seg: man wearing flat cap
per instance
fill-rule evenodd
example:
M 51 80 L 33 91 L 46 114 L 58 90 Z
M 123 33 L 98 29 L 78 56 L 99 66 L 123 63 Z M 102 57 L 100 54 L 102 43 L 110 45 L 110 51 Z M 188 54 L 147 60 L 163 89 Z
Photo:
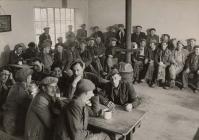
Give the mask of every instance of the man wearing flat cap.
M 106 83 L 102 85 L 102 89 L 104 90 L 100 95 L 100 102 L 105 105 L 111 109 L 115 108 L 114 107 L 114 104 L 120 105 L 124 107 L 127 106 L 137 107 L 140 103 L 140 102 L 139 98 L 138 98 L 134 88 L 132 84 L 128 82 L 124 81 L 121 80 L 121 76 L 118 70 L 114 68 L 115 69 L 112 69 L 109 75 L 110 77 L 110 82 Z
M 102 32 L 102 30 L 101 32 L 99 26 L 94 26 L 93 29 L 93 34 L 92 32 L 91 37 L 97 38 L 95 37 L 100 37 L 103 43 L 104 43 L 104 36 Z
M 17 71 L 15 75 L 16 83 L 17 84 L 13 85 L 8 94 L 8 96 L 4 106 L 4 107 L 3 126 L 5 131 L 9 134 L 14 135 L 22 135 L 24 131 L 25 125 L 25 120 L 27 111 L 30 103 L 32 99 L 32 96 L 28 91 L 29 86 L 31 82 L 31 76 L 33 72 L 32 70 L 28 68 L 24 68 Z
M 28 110 L 26 118 L 25 129 L 25 140 L 52 140 L 53 129 L 53 125 L 54 119 L 55 114 L 53 114 L 52 107 L 54 103 L 55 103 L 54 98 L 56 94 L 57 89 L 57 85 L 58 79 L 54 77 L 45 77 L 41 82 L 39 94 L 36 95 L 31 104 Z
M 45 27 L 43 28 L 44 32 L 45 33 L 43 33 L 39 36 L 39 40 L 38 47 L 41 48 L 41 46 L 45 40 L 49 40 L 49 41 L 52 46 L 52 42 L 51 37 L 49 33 L 50 27 Z
M 73 38 L 75 38 L 75 33 L 73 31 L 73 26 L 72 25 L 68 25 L 68 32 L 66 32 L 66 39 Z
M 159 43 L 159 37 L 156 33 L 156 29 L 155 28 L 152 28 L 149 30 L 149 34 L 147 36 L 147 44 L 151 43 L 150 42 L 150 40 L 156 40 L 157 43 Z
M 175 85 L 176 76 L 183 71 L 185 64 L 188 54 L 188 51 L 183 48 L 184 46 L 184 45 L 183 41 L 178 41 L 177 44 L 177 46 L 174 51 L 171 55 L 171 64 L 169 68 L 170 82 L 170 87 L 174 87 Z
M 139 25 L 135 27 L 135 31 L 136 32 L 132 33 L 131 38 L 131 42 L 137 42 L 135 43 L 140 44 L 141 39 L 146 39 L 146 36 L 144 32 L 140 32 L 142 31 L 142 26 Z
M 86 40 L 87 36 L 86 24 L 82 24 L 81 27 L 82 28 L 77 30 L 77 34 L 76 37 L 79 42 L 82 41 Z
M 194 92 L 197 92 L 199 89 L 199 46 L 196 45 L 194 48 L 194 52 L 193 52 L 188 56 L 185 66 L 185 70 L 183 72 L 183 78 L 182 76 L 183 84 L 183 88 L 187 88 L 188 87 L 188 83 L 192 82 L 191 81 L 191 79 L 189 82 L 189 78 L 192 74 L 192 81 L 195 87 L 194 88 Z
M 63 129 L 58 129 L 54 130 L 57 131 L 54 137 L 54 140 L 110 140 L 110 138 L 107 134 L 100 132 L 102 133 L 92 133 L 94 132 L 88 130 L 87 128 L 88 124 L 88 118 L 89 116 L 93 116 L 97 117 L 100 116 L 101 112 L 99 108 L 99 98 L 98 96 L 94 96 L 93 91 L 95 89 L 95 85 L 89 80 L 85 79 L 81 79 L 77 84 L 75 95 L 75 96 L 72 100 L 68 105 L 64 107 L 62 115 L 62 120 L 64 121 L 59 121 L 57 125 Z M 65 123 L 60 123 L 60 122 L 64 122 Z
M 196 45 L 196 39 L 195 38 L 191 38 L 187 40 L 187 46 L 185 47 L 183 47 L 189 51 L 189 53 L 190 53 L 194 52 L 194 48 Z

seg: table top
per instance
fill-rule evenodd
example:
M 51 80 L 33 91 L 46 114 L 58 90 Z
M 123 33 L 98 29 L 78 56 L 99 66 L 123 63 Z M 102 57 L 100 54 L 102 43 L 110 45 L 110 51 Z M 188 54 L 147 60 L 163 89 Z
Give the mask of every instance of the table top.
M 103 130 L 114 133 L 126 136 L 143 118 L 145 113 L 145 111 L 137 110 L 139 109 L 134 109 L 130 112 L 128 112 L 124 110 L 120 107 L 117 107 L 115 111 L 113 112 L 112 117 L 111 119 L 107 120 L 106 120 L 102 117 L 89 117 L 89 125 L 90 125 Z

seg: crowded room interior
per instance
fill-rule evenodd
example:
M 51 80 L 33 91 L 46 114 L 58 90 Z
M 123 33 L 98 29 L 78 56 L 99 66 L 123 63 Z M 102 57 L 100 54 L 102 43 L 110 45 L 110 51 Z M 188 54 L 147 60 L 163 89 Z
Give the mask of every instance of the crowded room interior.
M 199 32 L 197 28 L 199 24 L 199 0 L 0 0 L 0 140 L 199 140 Z

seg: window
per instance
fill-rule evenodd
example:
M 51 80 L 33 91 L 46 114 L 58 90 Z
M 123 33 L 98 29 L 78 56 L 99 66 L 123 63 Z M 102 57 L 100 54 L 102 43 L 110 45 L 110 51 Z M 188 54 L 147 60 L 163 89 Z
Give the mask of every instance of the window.
M 43 33 L 43 29 L 44 27 L 49 26 L 50 28 L 50 34 L 53 44 L 52 45 L 53 48 L 56 42 L 58 37 L 63 37 L 63 40 L 65 40 L 65 34 L 68 30 L 68 25 L 73 25 L 73 31 L 74 29 L 74 9 L 62 8 L 35 8 L 34 10 L 34 11 L 35 18 L 34 16 L 35 31 L 36 41 L 38 44 L 39 40 L 39 35 Z

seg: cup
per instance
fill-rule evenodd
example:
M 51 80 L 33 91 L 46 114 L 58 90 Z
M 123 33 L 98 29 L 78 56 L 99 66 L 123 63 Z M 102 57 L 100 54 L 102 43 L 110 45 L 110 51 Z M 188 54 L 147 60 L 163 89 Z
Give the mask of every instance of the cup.
M 105 110 L 104 113 L 104 119 L 108 120 L 112 118 L 112 111 L 108 110 Z
M 125 110 L 129 112 L 131 111 L 133 107 L 132 108 L 132 104 L 128 104 L 125 106 Z

